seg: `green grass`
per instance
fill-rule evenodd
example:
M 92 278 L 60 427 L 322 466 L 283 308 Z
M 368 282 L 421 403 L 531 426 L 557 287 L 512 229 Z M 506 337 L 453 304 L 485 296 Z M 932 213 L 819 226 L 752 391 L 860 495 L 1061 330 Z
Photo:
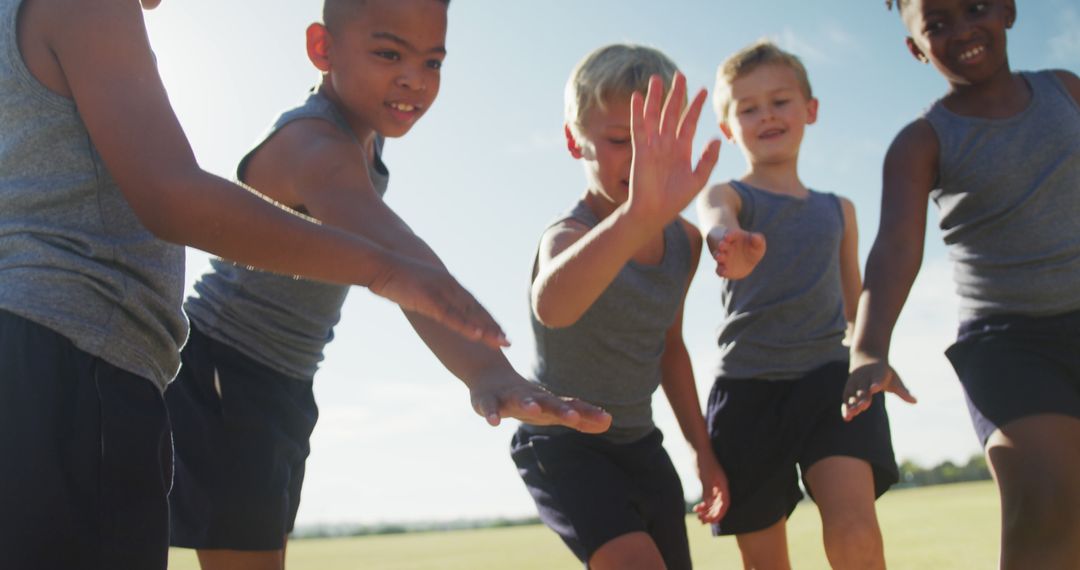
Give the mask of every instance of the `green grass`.
M 576 569 L 581 567 L 553 532 L 541 526 L 521 527 L 350 538 L 297 540 L 289 544 L 287 562 L 289 570 L 341 570 L 364 569 L 395 570 L 475 570 L 509 568 L 516 570 Z M 989 481 L 890 491 L 878 503 L 878 513 L 884 537 L 888 567 L 894 569 L 932 568 L 938 570 L 997 567 L 999 516 L 996 488 Z M 793 565 L 800 570 L 828 568 L 821 540 L 820 520 L 812 503 L 802 503 L 787 525 Z M 688 519 L 693 557 L 696 568 L 742 568 L 734 538 L 714 538 L 693 519 Z M 197 570 L 194 552 L 174 549 L 170 554 L 171 570 Z

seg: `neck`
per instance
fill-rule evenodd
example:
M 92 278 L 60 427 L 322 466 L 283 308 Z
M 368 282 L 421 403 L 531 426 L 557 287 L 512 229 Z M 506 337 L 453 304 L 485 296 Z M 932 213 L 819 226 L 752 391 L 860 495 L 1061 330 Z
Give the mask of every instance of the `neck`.
M 1019 74 L 1013 74 L 1005 64 L 1001 71 L 986 81 L 975 84 L 950 84 L 950 90 L 943 102 L 949 110 L 962 115 L 986 118 L 1006 118 L 1021 112 L 1027 105 L 1030 100 L 1031 94 L 1026 82 Z
M 358 120 L 349 112 L 347 107 L 343 102 L 334 89 L 328 78 L 324 76 L 322 81 L 318 89 L 320 93 L 332 102 L 344 118 L 348 124 L 350 129 L 368 152 L 370 154 L 373 148 L 376 132 L 369 126 Z
M 748 172 L 741 177 L 740 181 L 771 192 L 799 197 L 805 197 L 809 192 L 799 179 L 795 161 L 776 164 L 752 164 Z
M 603 220 L 614 212 L 621 204 L 617 204 L 593 189 L 588 189 L 582 200 L 596 216 L 598 220 Z

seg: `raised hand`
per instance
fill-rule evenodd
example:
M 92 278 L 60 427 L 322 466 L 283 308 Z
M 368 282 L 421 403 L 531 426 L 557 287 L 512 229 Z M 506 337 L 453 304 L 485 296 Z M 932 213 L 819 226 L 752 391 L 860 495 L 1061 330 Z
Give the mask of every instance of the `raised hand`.
M 511 417 L 533 425 L 562 425 L 586 433 L 602 433 L 610 427 L 612 417 L 602 409 L 576 399 L 557 397 L 536 384 L 528 381 L 515 374 L 504 374 L 473 383 L 470 388 L 473 409 L 493 426 L 498 425 L 502 418 Z
M 853 358 L 851 371 L 843 392 L 842 400 L 841 413 L 845 421 L 850 421 L 856 416 L 870 407 L 874 394 L 884 391 L 893 393 L 908 403 L 914 404 L 918 401 L 908 390 L 896 372 L 885 360 L 869 357 Z
M 396 303 L 406 310 L 418 313 L 434 320 L 468 339 L 481 342 L 496 349 L 510 345 L 501 328 L 483 306 L 442 267 L 402 256 L 394 256 L 394 262 L 368 287 L 371 291 Z
M 750 232 L 740 229 L 718 229 L 716 237 L 711 232 L 708 238 L 708 246 L 716 263 L 716 274 L 722 277 L 733 280 L 741 279 L 750 274 L 763 257 L 766 251 L 766 241 L 763 234 L 755 232 Z
M 692 145 L 697 125 L 706 96 L 705 89 L 699 92 L 684 113 L 683 102 L 686 96 L 686 79 L 681 73 L 676 73 L 671 91 L 661 109 L 663 94 L 663 83 L 656 75 L 650 79 L 647 96 L 643 99 L 640 93 L 633 93 L 631 100 L 631 136 L 633 149 L 628 206 L 630 212 L 640 213 L 643 219 L 665 224 L 679 214 L 704 187 L 718 159 L 720 140 L 712 139 L 703 151 L 695 169 L 692 163 Z

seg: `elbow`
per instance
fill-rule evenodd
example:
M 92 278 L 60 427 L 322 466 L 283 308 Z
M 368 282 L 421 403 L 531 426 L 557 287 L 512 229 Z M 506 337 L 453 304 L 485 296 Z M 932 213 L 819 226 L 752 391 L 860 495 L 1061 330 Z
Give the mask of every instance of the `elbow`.
M 560 307 L 558 303 L 553 301 L 542 295 L 533 294 L 532 307 L 534 317 L 545 327 L 551 329 L 565 328 L 574 324 L 578 319 L 580 315 L 575 316 L 567 314 L 564 307 Z

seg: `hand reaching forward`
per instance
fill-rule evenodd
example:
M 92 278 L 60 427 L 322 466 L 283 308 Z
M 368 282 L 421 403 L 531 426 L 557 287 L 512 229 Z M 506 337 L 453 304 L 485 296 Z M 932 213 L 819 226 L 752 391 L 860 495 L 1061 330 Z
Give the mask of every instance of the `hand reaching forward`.
M 706 90 L 701 90 L 683 114 L 683 101 L 686 95 L 686 79 L 681 73 L 676 73 L 671 91 L 661 109 L 663 94 L 663 83 L 657 75 L 650 78 L 647 96 L 643 99 L 640 93 L 634 93 L 631 98 L 631 136 L 633 149 L 628 206 L 629 210 L 640 214 L 641 218 L 663 225 L 679 214 L 704 187 L 718 159 L 720 143 L 716 138 L 710 141 L 700 158 L 696 169 L 692 163 L 692 145 L 697 125 L 706 96 Z
M 744 278 L 751 273 L 763 257 L 766 251 L 766 241 L 763 234 L 755 232 L 749 232 L 737 228 L 728 230 L 720 230 L 721 235 L 714 237 L 712 233 L 708 236 L 708 246 L 716 263 L 716 274 L 727 279 L 736 280 Z
M 893 393 L 908 403 L 914 404 L 918 401 L 908 390 L 894 369 L 884 360 L 869 357 L 852 359 L 852 369 L 844 389 L 841 410 L 842 415 L 845 421 L 850 421 L 856 416 L 870 407 L 874 394 L 884 391 Z
M 473 383 L 470 388 L 472 405 L 475 411 L 486 419 L 491 426 L 498 426 L 502 418 L 511 417 L 526 423 L 537 425 L 562 425 L 586 433 L 602 433 L 610 427 L 612 416 L 600 408 L 576 399 L 557 397 L 536 384 L 528 381 L 516 374 L 501 374 Z
M 496 349 L 510 345 L 501 328 L 483 306 L 442 267 L 402 256 L 394 256 L 391 265 L 368 287 L 371 291 L 396 303 L 406 310 L 418 313 L 434 320 L 468 339 L 481 342 Z

